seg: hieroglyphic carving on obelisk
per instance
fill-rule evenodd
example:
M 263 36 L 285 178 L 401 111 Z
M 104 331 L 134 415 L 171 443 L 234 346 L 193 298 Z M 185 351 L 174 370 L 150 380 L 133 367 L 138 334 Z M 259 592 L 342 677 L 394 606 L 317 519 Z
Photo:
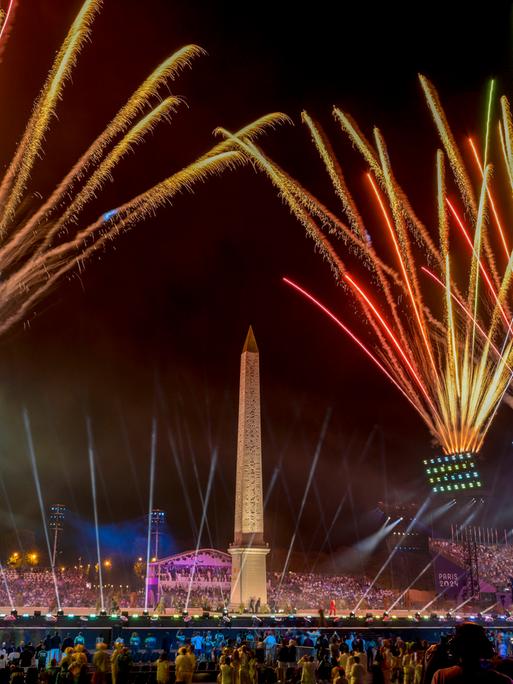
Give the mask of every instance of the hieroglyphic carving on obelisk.
M 262 605 L 267 602 L 266 581 L 266 565 L 265 558 L 270 549 L 264 542 L 261 436 L 259 363 L 259 353 L 253 331 L 250 326 L 241 356 L 236 481 L 234 541 L 229 550 L 232 557 L 232 570 L 231 603 L 238 606 L 242 604 L 247 606 L 251 599 L 260 599 Z

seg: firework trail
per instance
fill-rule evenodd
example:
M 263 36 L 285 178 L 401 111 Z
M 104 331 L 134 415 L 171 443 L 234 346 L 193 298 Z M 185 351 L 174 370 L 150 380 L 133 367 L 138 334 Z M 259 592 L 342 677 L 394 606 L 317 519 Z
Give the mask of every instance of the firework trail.
M 0 62 L 1 60 L 2 54 L 13 22 L 18 0 L 8 0 L 5 7 L 0 5 Z
M 369 168 L 365 180 L 369 201 L 359 206 L 324 130 L 306 111 L 301 117 L 325 170 L 339 210 L 329 208 L 275 162 L 254 141 L 218 128 L 219 133 L 270 178 L 282 199 L 315 242 L 316 248 L 329 263 L 338 283 L 352 297 L 366 324 L 364 333 L 356 334 L 311 294 L 292 281 L 285 281 L 338 325 L 397 388 L 421 416 L 435 440 L 447 454 L 478 452 L 512 377 L 513 353 L 511 294 L 513 266 L 512 237 L 505 231 L 494 195 L 494 183 L 504 182 L 489 162 L 494 150 L 491 121 L 494 109 L 495 81 L 489 87 L 485 139 L 482 155 L 473 139 L 461 150 L 446 117 L 434 86 L 422 75 L 419 80 L 442 145 L 436 155 L 436 238 L 420 219 L 394 173 L 384 135 L 374 127 L 372 140 L 367 139 L 353 119 L 337 107 L 332 111 L 335 120 Z M 508 191 L 513 196 L 513 121 L 508 101 L 502 97 L 496 144 Z M 431 289 L 437 288 L 435 300 Z
M 80 269 L 86 260 L 105 247 L 122 232 L 155 213 L 158 208 L 170 203 L 180 193 L 193 191 L 195 185 L 214 175 L 247 162 L 247 156 L 227 141 L 217 144 L 207 153 L 154 186 L 142 192 L 114 210 L 99 209 L 99 219 L 90 223 L 83 219 L 84 210 L 97 203 L 104 183 L 112 180 L 116 168 L 161 122 L 170 122 L 184 104 L 184 100 L 173 93 L 164 98 L 161 93 L 205 51 L 195 45 L 186 45 L 162 62 L 137 89 L 49 195 L 27 215 L 31 173 L 42 156 L 44 140 L 81 51 L 90 38 L 93 22 L 101 7 L 101 0 L 85 0 L 56 56 L 13 157 L 0 180 L 0 334 L 27 316 L 42 297 L 54 287 L 58 280 L 74 269 Z M 238 135 L 253 142 L 261 133 L 288 119 L 280 114 L 269 114 L 239 131 Z M 0 18 L 0 49 L 17 2 L 12 0 Z

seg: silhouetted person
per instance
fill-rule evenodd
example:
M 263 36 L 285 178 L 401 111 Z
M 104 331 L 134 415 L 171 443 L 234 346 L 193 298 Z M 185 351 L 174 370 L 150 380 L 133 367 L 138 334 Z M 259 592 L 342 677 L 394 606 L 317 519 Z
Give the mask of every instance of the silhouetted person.
M 117 684 L 128 684 L 130 676 L 130 671 L 132 660 L 130 652 L 127 647 L 122 647 L 121 651 L 117 658 Z
M 451 649 L 458 664 L 451 667 L 438 670 L 433 677 L 432 684 L 485 684 L 489 683 L 504 684 L 513 681 L 508 677 L 483 666 L 483 660 L 490 660 L 493 656 L 493 647 L 487 636 L 483 627 L 473 623 L 464 623 L 456 628 L 456 634 L 451 643 Z
M 28 645 L 24 646 L 20 654 L 19 663 L 20 667 L 24 668 L 28 668 L 32 665 L 33 652 Z
M 73 647 L 74 643 L 74 641 L 70 633 L 67 633 L 62 643 L 62 651 L 66 651 L 66 648 Z

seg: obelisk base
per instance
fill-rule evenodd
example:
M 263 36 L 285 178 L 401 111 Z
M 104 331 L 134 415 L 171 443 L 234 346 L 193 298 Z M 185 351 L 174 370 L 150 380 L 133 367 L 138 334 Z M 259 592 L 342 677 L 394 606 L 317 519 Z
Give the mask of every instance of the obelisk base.
M 232 558 L 232 566 L 230 604 L 231 610 L 238 610 L 242 605 L 247 611 L 252 598 L 255 603 L 259 598 L 261 608 L 267 605 L 266 557 L 270 550 L 268 546 L 237 546 L 231 545 L 228 550 Z

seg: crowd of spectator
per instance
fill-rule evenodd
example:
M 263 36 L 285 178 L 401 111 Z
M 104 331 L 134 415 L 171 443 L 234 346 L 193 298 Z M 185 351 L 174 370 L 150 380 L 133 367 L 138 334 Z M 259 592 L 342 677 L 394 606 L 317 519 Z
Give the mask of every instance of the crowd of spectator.
M 192 580 L 196 585 L 221 584 L 230 585 L 231 569 L 224 566 L 220 567 L 210 566 L 212 567 L 190 566 L 179 565 L 181 566 L 171 566 L 160 573 L 160 582 L 178 585 L 187 585 Z
M 319 608 L 324 601 L 335 600 L 339 609 L 353 609 L 355 599 L 367 592 L 371 582 L 370 578 L 345 575 L 326 575 L 288 572 L 282 580 L 280 573 L 269 573 L 268 584 L 269 605 L 260 607 L 262 612 L 292 609 Z M 12 602 L 19 608 L 42 607 L 54 609 L 56 605 L 54 577 L 50 570 L 36 569 L 5 569 L 0 579 L 0 605 L 9 606 Z M 211 610 L 222 610 L 229 601 L 229 581 L 207 583 L 201 580 L 196 582 L 196 576 L 190 586 L 186 581 L 173 586 L 161 585 L 162 591 L 160 605 L 164 610 L 180 612 L 187 606 L 191 608 L 205 608 Z M 89 607 L 93 610 L 99 609 L 99 588 L 88 581 L 86 576 L 72 569 L 55 571 L 61 607 Z M 143 599 L 143 592 L 114 589 L 110 584 L 104 587 L 104 604 L 107 609 L 138 607 Z M 397 596 L 394 591 L 373 585 L 361 607 L 385 608 Z M 151 597 L 150 603 L 158 604 L 156 597 Z
M 288 572 L 283 578 L 280 573 L 268 573 L 268 605 L 261 605 L 261 612 L 270 612 L 326 608 L 329 602 L 335 601 L 337 610 L 352 610 L 361 597 L 365 596 L 360 608 L 385 609 L 395 601 L 399 593 L 378 583 L 373 586 L 370 577 L 346 574 L 330 575 Z M 150 599 L 152 605 L 160 604 L 162 610 L 179 612 L 186 608 L 201 608 L 217 611 L 226 607 L 229 597 L 230 570 L 224 565 L 197 566 L 192 575 L 192 566 L 170 564 L 161 575 L 161 595 Z M 18 608 L 43 607 L 52 610 L 57 606 L 54 578 L 50 570 L 37 568 L 8 568 L 0 576 L 0 605 L 7 606 L 13 604 Z M 87 575 L 73 568 L 58 569 L 55 574 L 61 607 L 87 607 L 99 610 L 99 588 L 89 581 Z M 483 545 L 477 544 L 480 577 L 502 591 L 509 585 L 513 570 L 513 547 L 505 544 Z M 104 603 L 107 610 L 141 607 L 144 595 L 142 587 L 117 589 L 110 585 L 104 585 Z M 432 554 L 442 553 L 463 568 L 465 563 L 465 547 L 460 541 L 430 540 Z
M 181 612 L 187 606 L 191 608 L 203 608 L 207 610 L 220 612 L 229 604 L 229 585 L 225 588 L 216 586 L 212 587 L 207 587 L 203 585 L 197 586 L 193 584 L 190 589 L 182 587 L 164 588 L 161 597 L 161 605 L 169 612 Z
M 495 586 L 498 591 L 501 591 L 510 584 L 510 578 L 513 574 L 513 546 L 505 544 L 477 544 L 476 546 L 480 577 Z M 441 552 L 463 568 L 465 564 L 465 546 L 462 542 L 447 540 L 432 539 L 430 543 L 430 548 L 434 553 Z
M 290 572 L 282 579 L 280 573 L 274 573 L 271 577 L 269 588 L 269 604 L 272 611 L 280 607 L 294 609 L 310 609 L 320 606 L 328 601 L 335 600 L 337 610 L 352 610 L 359 599 L 365 595 L 365 600 L 361 603 L 362 608 L 371 607 L 377 609 L 384 609 L 392 603 L 398 595 L 396 591 L 375 585 L 371 587 L 372 582 L 370 578 L 363 576 L 339 575 L 323 575 L 308 573 L 298 573 Z
M 327 608 L 330 601 L 335 601 L 337 610 L 353 609 L 356 601 L 366 593 L 366 597 L 362 604 L 362 608 L 370 607 L 383 610 L 394 601 L 399 593 L 376 585 L 371 587 L 371 579 L 365 576 L 361 577 L 346 575 L 328 575 L 288 572 L 283 579 L 280 573 L 268 573 L 268 605 L 260 605 L 260 612 L 277 612 L 281 610 L 289 612 L 293 610 Z M 229 598 L 229 584 L 225 587 L 213 586 L 209 587 L 203 583 L 192 584 L 191 588 L 179 586 L 163 587 L 162 601 L 166 609 L 181 611 L 186 604 L 190 607 L 199 607 L 211 610 L 221 610 L 227 605 Z
M 194 680 L 227 684 L 432 684 L 483 682 L 508 683 L 513 672 L 511 634 L 507 632 L 486 633 L 478 624 L 462 623 L 451 638 L 445 637 L 438 643 L 372 634 L 346 633 L 339 635 L 336 631 L 299 629 L 283 630 L 247 630 L 235 633 L 221 630 L 167 632 L 159 641 L 151 632 L 142 637 L 134 631 L 126 644 L 120 637 L 112 644 L 105 643 L 104 634 L 97 637 L 95 648 L 89 653 L 82 634 L 60 636 L 58 632 L 50 633 L 36 645 L 28 641 L 17 646 L 7 641 L 0 646 L 0 684 L 136 684 L 181 682 L 188 684 Z
M 100 596 L 98 585 L 92 584 L 82 572 L 70 568 L 56 570 L 54 575 L 49 569 L 22 569 L 4 568 L 0 574 L 0 605 L 8 607 L 12 604 L 21 609 L 34 607 L 47 608 L 51 611 L 57 607 L 56 585 L 61 607 L 86 607 L 99 610 Z M 118 606 L 123 607 L 136 607 L 140 604 L 138 592 L 118 588 L 111 584 L 104 584 L 104 602 L 107 608 Z
M 11 603 L 10 598 L 17 607 L 50 606 L 56 602 L 56 594 L 53 573 L 48 569 L 17 569 L 5 568 L 0 577 L 0 604 L 6 606 Z M 72 569 L 67 569 L 63 571 L 56 571 L 55 580 L 57 584 L 60 600 L 62 606 L 93 606 L 96 601 L 97 593 L 84 576 Z

